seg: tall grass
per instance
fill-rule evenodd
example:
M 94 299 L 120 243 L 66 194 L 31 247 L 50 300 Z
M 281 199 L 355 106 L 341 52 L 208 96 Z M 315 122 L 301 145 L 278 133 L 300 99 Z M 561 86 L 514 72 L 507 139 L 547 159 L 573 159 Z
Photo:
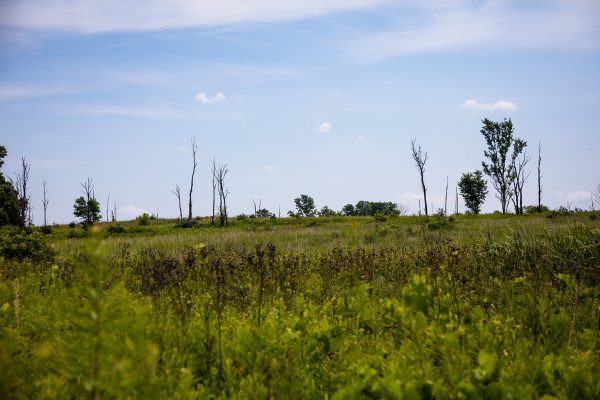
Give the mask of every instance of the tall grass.
M 539 217 L 461 217 L 453 219 L 393 218 L 381 223 L 370 219 L 337 218 L 329 220 L 260 221 L 218 230 L 207 226 L 189 229 L 173 228 L 168 222 L 148 227 L 149 231 L 131 231 L 106 238 L 101 231 L 82 239 L 69 239 L 58 229 L 51 243 L 56 253 L 51 260 L 40 261 L 1 259 L 0 268 L 0 398 L 336 398 L 600 398 L 600 227 L 598 222 L 580 215 L 550 219 Z

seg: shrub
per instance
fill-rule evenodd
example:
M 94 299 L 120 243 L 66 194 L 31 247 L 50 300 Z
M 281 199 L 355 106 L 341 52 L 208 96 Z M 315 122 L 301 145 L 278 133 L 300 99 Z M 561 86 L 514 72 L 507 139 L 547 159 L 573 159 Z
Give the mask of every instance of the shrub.
M 143 213 L 143 214 L 137 217 L 136 219 L 139 225 L 142 226 L 146 226 L 150 225 L 150 215 L 147 213 Z
M 184 221 L 180 221 L 174 226 L 177 228 L 194 228 L 197 223 L 196 221 L 192 220 L 182 220 Z
M 2 236 L 0 243 L 0 253 L 5 259 L 21 261 L 29 259 L 35 262 L 51 261 L 54 256 L 54 251 L 47 243 L 42 235 L 38 232 L 33 232 L 21 231 Z
M 44 234 L 52 234 L 52 227 L 47 225 L 45 225 L 40 228 L 40 232 Z
M 534 205 L 527 205 L 529 206 L 525 206 L 524 209 L 525 214 L 537 214 L 538 212 L 538 206 Z M 543 205 L 541 207 L 541 212 L 544 213 L 549 211 L 549 209 L 547 206 Z
M 76 223 L 74 222 L 70 222 L 69 225 L 70 228 L 74 228 L 76 227 Z
M 107 228 L 106 233 L 107 236 L 112 235 L 122 234 L 126 232 L 126 229 L 122 226 L 118 224 L 114 224 L 116 225 L 111 225 Z
M 387 217 L 383 214 L 378 214 L 374 215 L 374 220 L 377 222 L 383 222 L 387 221 Z
M 70 239 L 78 239 L 87 237 L 87 235 L 88 235 L 86 230 L 73 230 L 71 231 L 70 231 L 67 237 Z

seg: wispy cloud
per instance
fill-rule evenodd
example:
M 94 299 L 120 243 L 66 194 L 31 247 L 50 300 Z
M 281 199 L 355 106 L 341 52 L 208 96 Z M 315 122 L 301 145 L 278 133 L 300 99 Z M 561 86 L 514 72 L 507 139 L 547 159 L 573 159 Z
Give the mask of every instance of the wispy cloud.
M 324 122 L 318 126 L 317 130 L 321 133 L 327 133 L 331 131 L 332 129 L 332 124 L 328 122 Z
M 81 0 L 74 2 L 70 0 L 45 0 L 42 8 L 38 0 L 5 0 L 0 15 L 0 24 L 17 27 L 51 29 L 89 33 L 117 31 L 142 31 L 201 26 L 216 26 L 245 23 L 286 21 L 324 15 L 333 12 L 365 8 L 390 1 L 388 0 L 329 0 L 325 2 L 318 0 L 255 0 L 251 1 L 241 0 L 202 1 L 192 0 L 176 0 L 175 2 L 160 0 L 107 1 Z
M 97 106 L 75 107 L 60 111 L 59 114 L 72 115 L 114 115 L 127 117 L 146 118 L 169 119 L 184 119 L 189 117 L 187 115 L 175 109 L 162 107 L 148 106 L 125 106 L 99 105 Z
M 206 104 L 210 105 L 218 103 L 225 102 L 227 99 L 223 93 L 219 92 L 214 96 L 213 97 L 209 97 L 206 93 L 202 92 L 200 92 L 195 96 L 195 100 L 202 104 Z
M 277 168 L 276 166 L 272 165 L 265 165 L 263 168 L 263 170 L 269 173 L 270 173 L 274 172 Z
M 367 136 L 365 136 L 361 134 L 356 134 L 358 135 L 355 135 L 354 139 L 357 141 L 361 141 L 367 138 L 365 137 Z
M 364 61 L 376 61 L 405 55 L 478 49 L 501 48 L 521 49 L 542 48 L 584 49 L 600 47 L 600 3 L 592 1 L 568 1 L 554 0 L 531 2 L 525 7 L 520 1 L 499 1 L 491 0 L 476 2 L 461 1 L 457 2 L 409 1 L 403 2 L 407 13 L 416 17 L 406 19 L 413 22 L 387 30 L 373 33 L 368 31 L 361 37 L 348 44 L 348 51 Z
M 137 217 L 145 213 L 148 213 L 145 209 L 137 207 L 133 205 L 128 205 L 118 210 L 118 215 L 120 219 L 132 219 Z
M 480 103 L 474 99 L 467 99 L 461 106 L 464 108 L 477 110 L 490 111 L 496 111 L 496 110 L 509 112 L 516 111 L 518 107 L 515 103 L 510 101 L 502 100 L 492 103 Z
M 20 86 L 14 85 L 2 85 L 0 88 L 0 101 L 7 101 L 52 95 L 62 93 L 64 90 L 61 88 L 57 88 L 39 87 L 31 85 Z

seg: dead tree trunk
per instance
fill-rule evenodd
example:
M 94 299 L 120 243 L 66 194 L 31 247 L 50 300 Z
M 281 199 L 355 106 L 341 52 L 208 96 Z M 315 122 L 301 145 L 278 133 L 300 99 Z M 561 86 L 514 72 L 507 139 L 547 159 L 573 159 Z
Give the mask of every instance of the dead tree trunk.
M 31 225 L 31 212 L 30 197 L 27 190 L 30 174 L 30 165 L 25 158 L 22 158 L 21 170 L 16 175 L 13 185 L 17 191 L 17 196 L 19 212 L 19 219 L 18 223 L 21 228 L 25 228 L 29 222 Z
M 512 159 L 511 167 L 513 176 L 512 177 L 512 195 L 511 199 L 515 209 L 515 213 L 519 215 L 523 214 L 523 191 L 524 185 L 531 173 L 524 170 L 530 159 L 525 150 L 523 151 L 520 156 Z
M 191 178 L 190 189 L 189 193 L 188 214 L 188 220 L 192 221 L 192 199 L 194 180 L 195 171 L 197 166 L 196 156 L 197 150 L 197 145 L 194 137 L 191 141 L 192 146 L 193 164 L 193 168 Z
M 113 222 L 117 222 L 118 219 L 117 210 L 116 200 L 115 199 L 113 203 L 114 205 L 112 213 L 112 218 L 111 218 Z
M 455 199 L 455 214 L 458 214 L 459 212 L 459 205 L 458 200 L 459 202 L 458 193 L 458 186 L 456 186 Z
M 219 218 L 220 226 L 228 225 L 228 218 L 226 201 L 229 191 L 225 187 L 225 178 L 228 172 L 227 164 L 223 165 L 220 165 L 216 168 L 215 179 L 216 180 L 219 197 Z
M 445 193 L 444 214 L 446 217 L 447 213 L 447 207 L 448 189 L 448 175 L 447 178 Z
M 49 203 L 49 199 L 47 197 L 47 181 L 43 180 L 43 199 L 42 199 L 44 218 L 44 226 L 48 225 L 47 224 L 47 208 Z
M 428 210 L 426 192 L 427 191 L 424 179 L 425 166 L 428 156 L 427 152 L 423 153 L 420 144 L 418 147 L 416 144 L 416 139 L 413 139 L 411 143 L 412 156 L 415 162 L 420 175 L 421 184 L 424 198 L 424 205 L 425 215 L 428 216 Z
M 216 204 L 216 191 L 217 187 L 216 178 L 216 161 L 214 157 L 213 159 L 212 174 L 212 208 L 211 225 L 214 225 L 215 210 Z
M 106 208 L 106 222 L 109 222 L 109 206 L 110 198 L 110 194 L 109 194 L 107 199 Z
M 538 142 L 538 156 L 537 173 L 538 195 L 538 205 L 537 209 L 538 213 L 542 213 L 542 205 L 541 201 L 542 197 L 541 174 L 541 142 Z
M 176 185 L 175 190 L 171 192 L 176 196 L 178 200 L 179 214 L 179 220 L 181 223 L 182 219 L 182 214 L 181 197 L 181 193 L 179 185 Z

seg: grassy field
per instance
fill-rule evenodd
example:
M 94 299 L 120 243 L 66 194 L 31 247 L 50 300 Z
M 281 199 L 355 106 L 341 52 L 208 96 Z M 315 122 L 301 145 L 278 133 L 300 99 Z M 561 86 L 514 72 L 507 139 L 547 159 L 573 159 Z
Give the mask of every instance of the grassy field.
M 194 228 L 177 228 L 175 221 L 155 220 L 142 227 L 134 221 L 118 225 L 103 223 L 87 231 L 66 226 L 54 227 L 50 234 L 1 231 L 0 257 L 0 398 L 218 398 L 263 399 L 352 398 L 600 399 L 600 218 L 591 212 L 566 215 L 501 215 L 438 217 L 251 219 L 235 220 L 226 228 L 212 227 L 209 220 L 198 220 Z

